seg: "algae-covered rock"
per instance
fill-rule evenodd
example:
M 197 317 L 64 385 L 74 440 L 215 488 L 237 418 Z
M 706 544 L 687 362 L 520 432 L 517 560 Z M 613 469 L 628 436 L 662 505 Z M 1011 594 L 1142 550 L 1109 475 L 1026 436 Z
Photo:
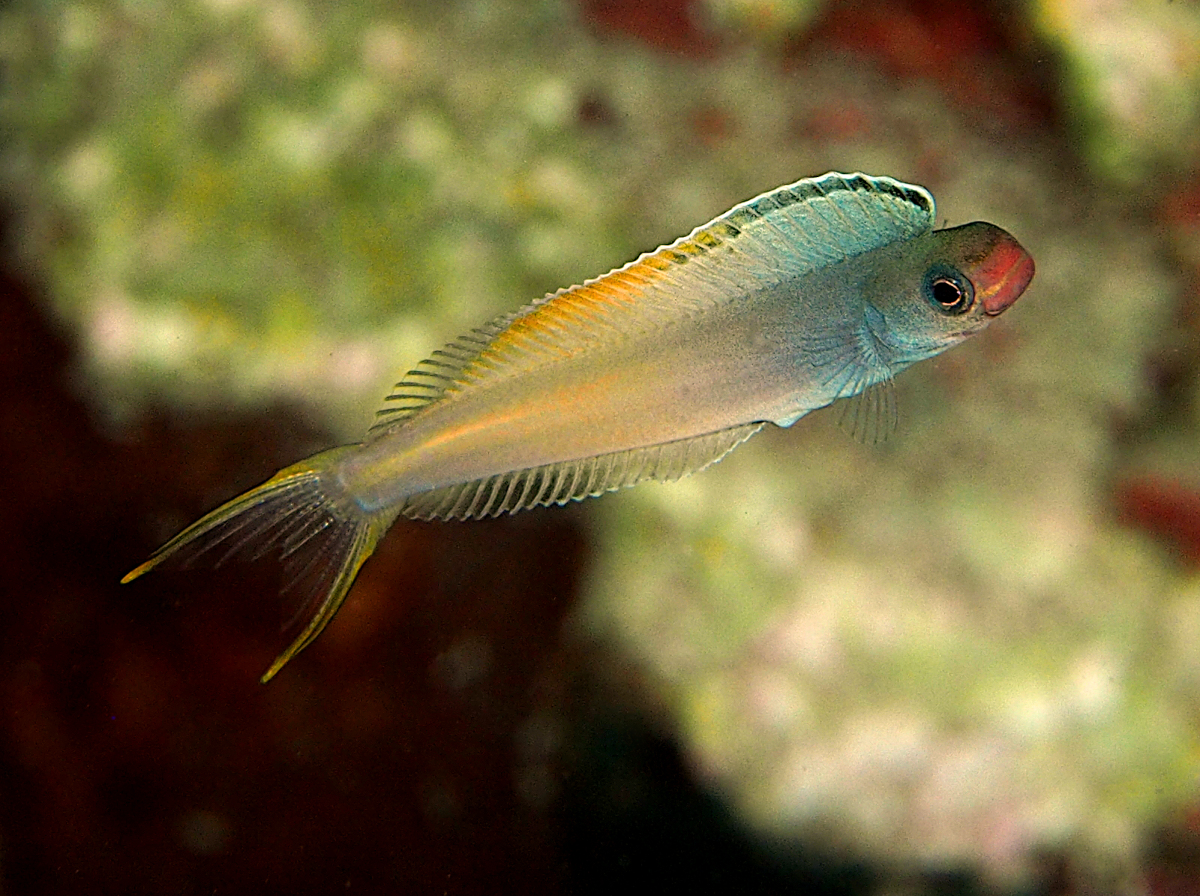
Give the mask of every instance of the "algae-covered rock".
M 11 79 L 0 117 L 13 139 L 1 154 L 4 188 L 22 208 L 18 246 L 41 279 L 58 317 L 82 336 L 87 389 L 99 405 L 119 417 L 154 399 L 187 406 L 252 405 L 283 399 L 302 405 L 344 435 L 359 434 L 387 382 L 441 341 L 583 270 L 595 270 L 627 251 L 618 213 L 598 169 L 580 164 L 596 137 L 578 124 L 576 109 L 589 82 L 558 64 L 517 50 L 571 27 L 560 4 L 526 4 L 521 11 L 467 5 L 451 16 L 430 4 L 265 2 L 149 2 L 126 4 L 67 0 L 59 3 L 15 3 L 3 12 L 0 50 Z
M 1200 8 L 1194 3 L 1173 3 L 1148 0 L 1041 0 L 1034 5 L 1034 19 L 1044 40 L 1060 52 L 1065 76 L 1065 106 L 1082 141 L 1082 149 L 1103 176 L 1130 186 L 1160 169 L 1188 172 L 1200 156 Z

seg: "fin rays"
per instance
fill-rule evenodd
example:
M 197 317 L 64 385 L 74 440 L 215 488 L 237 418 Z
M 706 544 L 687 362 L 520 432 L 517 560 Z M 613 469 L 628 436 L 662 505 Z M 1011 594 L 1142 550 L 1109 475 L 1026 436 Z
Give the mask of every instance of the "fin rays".
M 842 402 L 838 417 L 839 426 L 857 440 L 865 444 L 877 444 L 886 441 L 896 428 L 898 418 L 896 405 L 894 381 L 890 378 L 869 386 Z
M 924 189 L 888 178 L 833 173 L 777 188 L 739 205 L 687 235 L 601 277 L 555 292 L 457 339 L 409 372 L 389 395 L 370 433 L 386 429 L 455 391 L 484 380 L 516 375 L 573 355 L 598 342 L 653 331 L 715 306 L 736 301 L 748 292 L 931 230 L 934 218 L 934 200 Z
M 686 440 L 506 473 L 454 486 L 430 491 L 411 497 L 401 511 L 402 515 L 415 519 L 475 519 L 496 516 L 532 507 L 561 504 L 597 495 L 651 479 L 670 481 L 699 470 L 717 461 L 760 429 L 764 423 L 753 423 Z
M 221 553 L 212 564 L 216 567 L 239 555 L 251 561 L 275 552 L 283 561 L 284 579 L 282 589 L 294 608 L 283 628 L 288 631 L 306 616 L 310 617 L 304 628 L 261 678 L 265 682 L 275 675 L 291 657 L 313 640 L 337 611 L 360 568 L 394 518 L 394 512 L 369 516 L 349 503 L 344 507 L 329 494 L 320 471 L 345 449 L 335 449 L 281 472 L 259 487 L 224 504 L 167 542 L 151 558 L 121 579 L 124 584 L 167 562 L 184 567 L 215 552 Z
M 853 437 L 865 443 L 884 442 L 896 427 L 897 419 L 893 374 L 885 359 L 886 351 L 871 325 L 869 312 L 862 326 L 858 329 L 823 337 L 811 337 L 805 341 L 807 355 L 814 367 L 822 373 L 821 385 L 831 393 L 841 397 L 837 419 L 839 425 Z

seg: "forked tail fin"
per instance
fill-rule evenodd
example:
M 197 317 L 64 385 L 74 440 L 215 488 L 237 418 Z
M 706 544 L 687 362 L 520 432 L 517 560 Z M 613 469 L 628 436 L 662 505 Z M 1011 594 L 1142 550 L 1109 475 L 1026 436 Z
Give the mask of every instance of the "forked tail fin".
M 185 567 L 202 558 L 216 566 L 237 555 L 253 560 L 273 552 L 282 558 L 285 574 L 284 591 L 298 600 L 298 608 L 286 628 L 305 616 L 310 617 L 301 632 L 260 678 L 264 683 L 274 677 L 290 659 L 317 637 L 339 608 L 361 568 L 395 518 L 395 512 L 370 514 L 332 488 L 327 472 L 346 449 L 332 449 L 280 471 L 268 481 L 217 508 L 175 536 L 121 580 L 125 584 L 168 561 Z

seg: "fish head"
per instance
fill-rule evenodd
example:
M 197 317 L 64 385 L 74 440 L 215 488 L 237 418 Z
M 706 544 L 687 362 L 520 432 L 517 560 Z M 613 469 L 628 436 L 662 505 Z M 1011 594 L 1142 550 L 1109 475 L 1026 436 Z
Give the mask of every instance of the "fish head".
M 954 264 L 971 283 L 975 302 L 985 316 L 996 317 L 1016 301 L 1029 285 L 1035 270 L 1032 256 L 1007 231 L 986 222 L 976 222 L 962 226 L 937 232 Z M 937 292 L 943 288 L 938 280 L 934 280 L 931 285 L 932 297 L 940 305 L 946 306 L 945 299 L 949 297 L 949 307 L 955 306 L 956 298 L 947 296 L 938 297 Z
M 931 356 L 976 333 L 1013 304 L 1027 288 L 1034 274 L 1033 258 L 1007 231 L 986 222 L 976 222 L 953 228 L 931 232 L 883 253 L 867 298 L 885 315 L 888 331 L 885 341 L 897 350 L 896 361 L 906 364 Z

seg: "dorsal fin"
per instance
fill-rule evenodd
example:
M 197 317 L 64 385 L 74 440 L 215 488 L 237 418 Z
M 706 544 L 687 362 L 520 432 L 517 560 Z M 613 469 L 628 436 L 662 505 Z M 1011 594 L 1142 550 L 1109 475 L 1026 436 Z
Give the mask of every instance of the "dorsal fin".
M 482 479 L 421 493 L 408 499 L 401 511 L 402 515 L 414 519 L 474 519 L 497 516 L 532 507 L 561 504 L 597 495 L 651 479 L 671 481 L 715 463 L 761 428 L 762 422 L 735 427 L 698 437 L 637 449 L 499 474 Z
M 831 173 L 780 187 L 741 204 L 677 241 L 651 252 L 603 276 L 551 294 L 454 341 L 409 372 L 388 397 L 371 432 L 386 429 L 439 398 L 483 380 L 514 375 L 577 353 L 595 342 L 648 332 L 713 306 L 733 301 L 753 291 L 930 230 L 934 220 L 934 201 L 925 189 L 883 177 Z

